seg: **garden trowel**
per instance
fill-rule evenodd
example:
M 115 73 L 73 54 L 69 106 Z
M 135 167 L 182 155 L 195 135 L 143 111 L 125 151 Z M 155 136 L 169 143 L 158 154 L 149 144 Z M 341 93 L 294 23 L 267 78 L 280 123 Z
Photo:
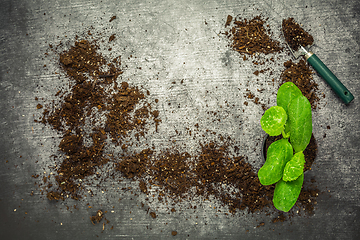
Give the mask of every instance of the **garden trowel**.
M 300 45 L 298 50 L 296 51 L 295 51 L 290 47 L 288 43 L 286 43 L 292 54 L 296 59 L 302 55 L 303 55 L 307 61 L 319 74 L 343 101 L 346 104 L 350 103 L 354 98 L 354 97 L 350 92 L 338 79 L 327 67 L 313 52 L 309 51 L 310 46 L 302 46 Z

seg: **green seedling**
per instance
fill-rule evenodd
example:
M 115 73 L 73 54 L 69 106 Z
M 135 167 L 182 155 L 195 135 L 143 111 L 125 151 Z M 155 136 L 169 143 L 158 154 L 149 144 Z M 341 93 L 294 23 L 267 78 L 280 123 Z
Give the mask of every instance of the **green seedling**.
M 303 153 L 310 141 L 312 133 L 312 122 L 311 105 L 309 101 L 293 83 L 287 82 L 280 86 L 277 95 L 277 105 L 270 108 L 265 112 L 260 121 L 262 129 L 270 136 L 277 136 L 281 134 L 283 138 L 271 144 L 267 151 L 267 156 L 265 164 L 258 170 L 258 176 L 261 184 L 266 185 L 276 184 L 273 199 L 274 206 L 279 210 L 287 212 L 293 207 L 297 200 L 302 187 L 304 176 L 304 170 L 305 158 Z

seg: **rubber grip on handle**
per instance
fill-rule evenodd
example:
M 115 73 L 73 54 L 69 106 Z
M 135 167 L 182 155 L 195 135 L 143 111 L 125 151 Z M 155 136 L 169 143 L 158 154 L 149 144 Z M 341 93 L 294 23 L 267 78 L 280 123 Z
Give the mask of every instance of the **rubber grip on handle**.
M 351 102 L 354 98 L 354 97 L 350 92 L 338 79 L 326 66 L 315 54 L 312 54 L 307 60 L 313 67 L 321 76 L 342 100 L 345 104 L 347 104 Z

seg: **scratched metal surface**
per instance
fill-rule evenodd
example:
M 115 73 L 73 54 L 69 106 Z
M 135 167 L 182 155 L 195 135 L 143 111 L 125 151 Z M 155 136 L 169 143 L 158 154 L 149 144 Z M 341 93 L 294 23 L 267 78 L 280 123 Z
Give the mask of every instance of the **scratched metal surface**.
M 359 68 L 360 58 L 360 6 L 357 0 L 336 1 L 332 0 L 246 1 L 113 1 L 75 0 L 69 1 L 3 0 L 0 9 L 0 99 L 1 113 L 0 132 L 1 136 L 0 181 L 0 239 L 116 239 L 319 239 L 359 239 L 360 203 L 360 149 Z M 257 77 L 251 73 L 258 69 L 250 61 L 244 62 L 237 53 L 229 49 L 227 40 L 219 32 L 224 30 L 224 25 L 227 15 L 253 17 L 261 13 L 266 17 L 277 39 L 282 18 L 291 17 L 304 24 L 314 37 L 316 45 L 313 50 L 343 82 L 356 98 L 351 105 L 345 107 L 319 76 L 314 76 L 326 98 L 321 98 L 318 109 L 314 113 L 314 132 L 319 144 L 318 158 L 311 174 L 316 177 L 318 188 L 325 193 L 318 200 L 315 215 L 308 217 L 293 217 L 291 222 L 271 223 L 271 215 L 239 213 L 234 216 L 227 216 L 214 210 L 213 205 L 220 208 L 216 202 L 206 202 L 195 210 L 187 209 L 169 214 L 168 207 L 155 202 L 147 203 L 142 195 L 121 194 L 121 198 L 112 189 L 121 185 L 108 184 L 108 192 L 97 191 L 97 196 L 78 202 L 50 202 L 39 194 L 30 175 L 46 171 L 51 162 L 50 155 L 56 152 L 59 139 L 56 133 L 48 128 L 32 122 L 39 113 L 36 108 L 35 96 L 50 101 L 58 88 L 66 85 L 63 75 L 59 78 L 55 73 L 60 71 L 53 57 L 43 58 L 49 43 L 58 44 L 60 40 L 71 42 L 75 35 L 86 32 L 91 26 L 106 38 L 116 32 L 117 39 L 113 44 L 113 56 L 122 55 L 124 70 L 123 78 L 132 84 L 141 85 L 151 92 L 150 99 L 158 98 L 162 122 L 157 133 L 152 134 L 147 140 L 158 146 L 169 146 L 172 140 L 188 145 L 184 149 L 191 152 L 198 142 L 186 133 L 186 128 L 193 129 L 194 124 L 199 123 L 201 130 L 209 129 L 232 137 L 240 148 L 240 154 L 246 154 L 255 167 L 259 167 L 260 144 L 263 133 L 258 122 L 263 112 L 260 105 L 249 102 L 249 106 L 243 105 L 245 89 L 249 89 L 264 103 L 274 104 L 277 85 L 269 84 L 270 76 L 264 74 Z M 88 218 L 95 213 L 96 209 L 108 210 L 106 217 L 110 222 L 102 233 L 102 224 L 93 226 Z M 284 61 L 291 58 L 286 54 L 280 54 L 272 67 L 274 74 L 271 78 L 278 78 Z M 207 111 L 218 111 L 222 122 L 214 122 Z M 147 206 L 158 213 L 158 218 L 152 219 L 146 212 Z M 66 210 L 66 205 L 78 204 L 78 210 Z M 175 128 L 184 134 L 175 137 Z M 170 236 L 173 230 L 178 232 L 177 237 Z M 117 16 L 115 21 L 108 23 L 113 15 Z M 261 222 L 265 222 L 264 226 L 255 228 Z M 258 88 L 267 89 L 260 94 Z M 88 209 L 87 202 L 94 208 Z M 137 57 L 128 59 L 131 54 Z

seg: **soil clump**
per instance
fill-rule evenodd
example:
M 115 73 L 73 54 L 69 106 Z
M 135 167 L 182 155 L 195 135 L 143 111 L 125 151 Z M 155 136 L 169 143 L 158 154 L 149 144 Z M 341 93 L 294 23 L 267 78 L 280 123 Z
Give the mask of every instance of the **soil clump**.
M 305 46 L 310 46 L 313 44 L 314 40 L 312 36 L 302 28 L 299 24 L 295 22 L 294 18 L 289 18 L 287 19 L 283 19 L 282 24 L 282 29 L 284 36 L 285 40 L 294 51 L 298 50 L 300 46 L 307 47 Z
M 104 213 L 100 210 L 98 210 L 96 214 L 96 215 L 90 217 L 90 220 L 92 223 L 94 225 L 98 223 L 103 219 L 104 215 Z
M 256 53 L 261 53 L 265 54 L 276 53 L 282 51 L 282 47 L 280 46 L 280 42 L 275 40 L 271 39 L 270 35 L 271 33 L 270 29 L 266 29 L 266 27 L 269 28 L 269 24 L 265 26 L 266 22 L 261 16 L 257 16 L 250 20 L 245 18 L 243 19 L 239 18 L 234 20 L 230 33 L 228 32 L 224 33 L 231 39 L 231 47 L 242 55 L 253 55 Z M 232 21 L 232 17 L 229 15 L 226 22 L 225 26 L 229 26 Z

